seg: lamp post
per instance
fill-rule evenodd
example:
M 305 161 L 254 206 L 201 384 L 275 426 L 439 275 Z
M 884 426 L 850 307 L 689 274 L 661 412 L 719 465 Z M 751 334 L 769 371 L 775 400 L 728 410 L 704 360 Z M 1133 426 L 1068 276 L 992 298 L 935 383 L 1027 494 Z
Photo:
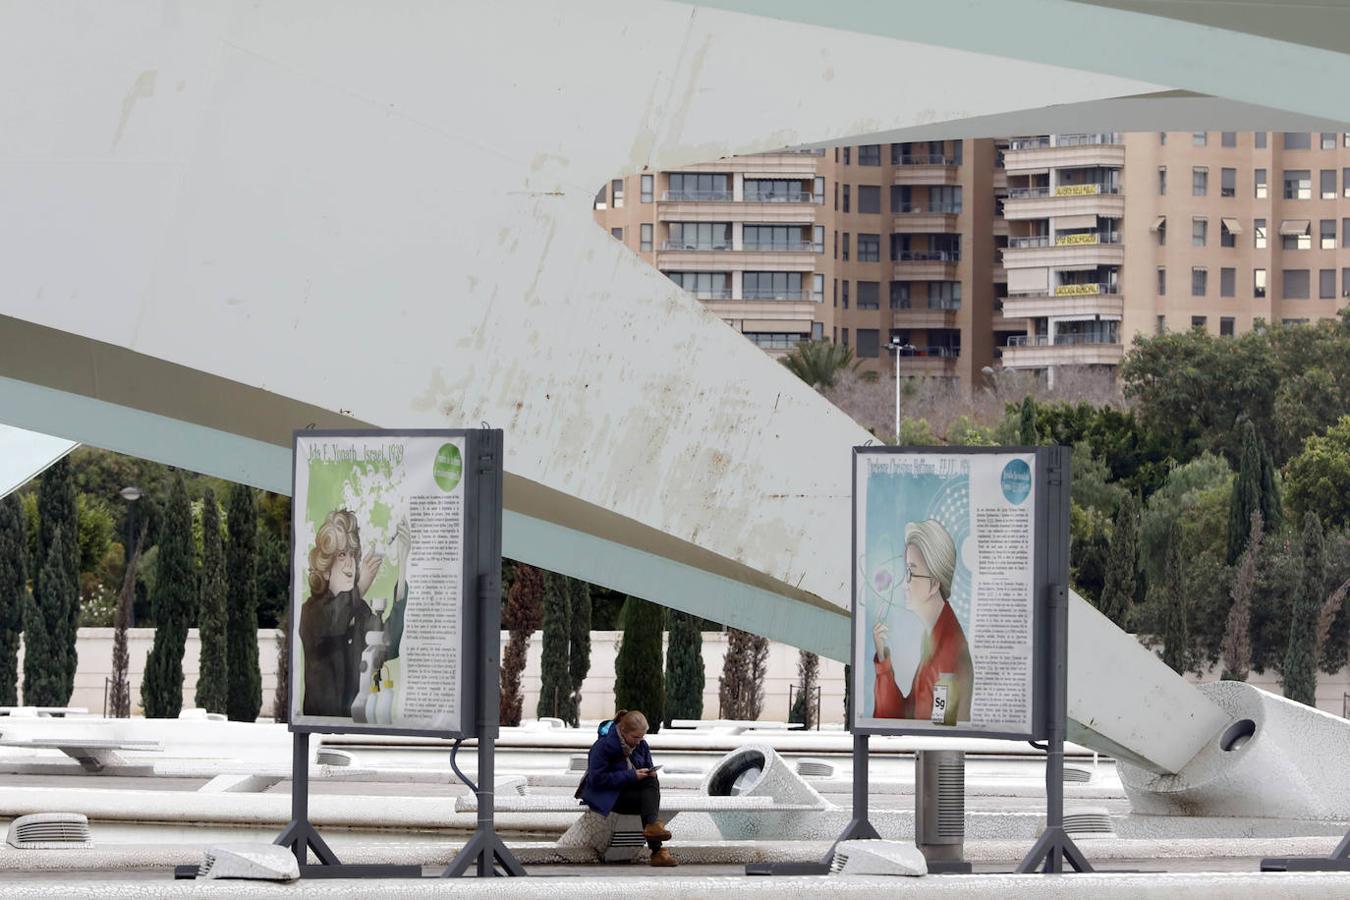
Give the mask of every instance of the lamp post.
M 900 378 L 900 358 L 902 353 L 906 352 L 913 353 L 916 349 L 912 344 L 902 343 L 897 337 L 892 337 L 886 346 L 887 349 L 895 354 L 895 442 L 898 446 L 900 439 L 900 399 L 901 395 Z
M 124 564 L 129 564 L 133 553 L 133 545 L 137 538 L 136 523 L 136 503 L 144 494 L 138 486 L 128 485 L 119 491 L 119 495 L 127 502 L 126 525 L 126 538 L 124 546 Z M 128 611 L 128 627 L 134 625 L 134 604 Z

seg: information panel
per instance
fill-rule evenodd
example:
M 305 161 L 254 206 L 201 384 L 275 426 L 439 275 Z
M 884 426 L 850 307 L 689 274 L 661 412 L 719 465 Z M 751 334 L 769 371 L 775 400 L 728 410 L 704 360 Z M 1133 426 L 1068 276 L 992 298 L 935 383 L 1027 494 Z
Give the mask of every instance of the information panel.
M 295 439 L 291 640 L 291 725 L 296 730 L 461 735 L 472 722 L 467 680 L 473 661 L 466 658 L 466 635 L 474 634 L 477 570 L 473 479 L 468 464 L 474 435 L 462 432 L 371 432 L 358 433 L 302 432 Z
M 1044 520 L 1042 456 L 1036 451 L 923 449 L 868 447 L 854 450 L 854 483 L 853 728 L 864 732 L 1031 738 L 1043 733 L 1041 698 L 1045 674 L 1039 667 L 1039 609 L 1044 605 L 1046 577 L 1044 542 L 1061 539 L 1048 533 Z

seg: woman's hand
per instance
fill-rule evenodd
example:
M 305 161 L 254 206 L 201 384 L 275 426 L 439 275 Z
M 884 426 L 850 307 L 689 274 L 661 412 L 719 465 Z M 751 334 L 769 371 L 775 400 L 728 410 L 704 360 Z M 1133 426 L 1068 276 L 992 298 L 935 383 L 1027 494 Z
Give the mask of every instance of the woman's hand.
M 373 551 L 369 551 L 362 562 L 358 578 L 358 586 L 360 594 L 364 597 L 375 579 L 383 562 L 383 556 Z
M 876 656 L 878 660 L 884 659 L 889 656 L 889 652 L 886 641 L 888 633 L 888 627 L 884 621 L 878 621 L 873 629 L 873 635 L 876 652 Z
M 636 769 L 636 774 L 637 780 L 641 781 L 650 777 L 654 777 L 654 772 L 647 768 Z

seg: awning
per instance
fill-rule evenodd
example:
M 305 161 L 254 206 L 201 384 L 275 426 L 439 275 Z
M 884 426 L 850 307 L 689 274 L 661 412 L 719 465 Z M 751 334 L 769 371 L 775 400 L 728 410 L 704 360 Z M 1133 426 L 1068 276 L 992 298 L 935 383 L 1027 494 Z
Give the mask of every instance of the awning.
M 1048 280 L 1048 269 L 1044 267 L 1037 267 L 1033 268 L 1013 268 L 1007 270 L 1009 294 L 1043 293 L 1047 290 Z
M 1068 215 L 1055 217 L 1054 226 L 1056 230 L 1088 229 L 1097 227 L 1097 214 L 1084 214 L 1082 215 Z
M 1222 226 L 1226 230 L 1231 234 L 1239 234 L 1243 233 L 1242 227 L 1238 220 L 1233 218 L 1221 218 Z
M 1165 228 L 1166 220 L 1166 216 L 1158 216 L 1151 225 L 1149 230 L 1152 232 L 1156 232 Z
M 1298 236 L 1305 235 L 1310 233 L 1310 220 L 1282 220 L 1279 230 L 1280 235 L 1285 236 Z

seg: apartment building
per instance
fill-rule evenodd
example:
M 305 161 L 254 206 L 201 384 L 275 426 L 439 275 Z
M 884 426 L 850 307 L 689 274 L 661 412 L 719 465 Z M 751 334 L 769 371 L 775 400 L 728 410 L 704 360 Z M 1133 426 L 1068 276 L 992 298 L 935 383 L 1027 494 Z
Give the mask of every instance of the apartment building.
M 937 141 L 908 144 L 874 145 L 729 158 L 671 171 L 640 173 L 612 180 L 595 198 L 597 222 L 765 351 L 780 355 L 802 340 L 828 338 L 851 347 L 868 369 L 894 371 L 886 345 L 893 340 L 903 348 L 902 369 L 908 374 L 966 379 L 992 362 L 996 264 L 994 217 L 997 154 L 993 141 Z
M 901 346 L 901 374 L 954 378 L 973 386 L 986 366 L 1054 373 L 1063 367 L 1119 365 L 1134 335 L 1198 327 L 1220 336 L 1240 334 L 1259 322 L 1310 322 L 1334 317 L 1350 291 L 1350 133 L 1151 133 L 1031 135 L 1007 139 L 895 143 L 729 158 L 672 171 L 638 173 L 614 180 L 596 195 L 596 219 L 601 225 L 768 353 L 780 355 L 802 340 L 829 338 L 852 348 L 868 369 L 894 372 L 888 342 Z

